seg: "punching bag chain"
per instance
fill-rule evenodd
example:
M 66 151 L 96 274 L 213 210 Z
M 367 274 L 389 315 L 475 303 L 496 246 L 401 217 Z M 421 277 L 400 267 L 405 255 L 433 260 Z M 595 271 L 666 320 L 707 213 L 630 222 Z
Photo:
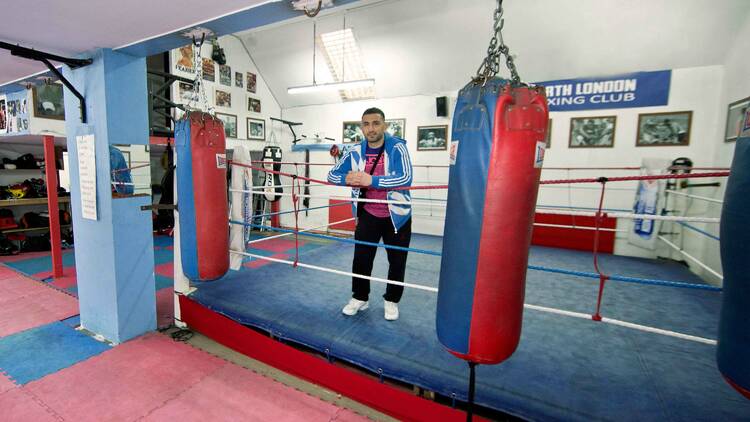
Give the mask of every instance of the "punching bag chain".
M 494 32 L 487 51 L 487 55 L 479 67 L 476 75 L 473 79 L 474 83 L 484 85 L 490 78 L 494 77 L 499 73 L 500 67 L 500 57 L 506 56 L 506 64 L 510 72 L 512 84 L 517 85 L 521 83 L 515 64 L 508 47 L 503 41 L 502 30 L 504 24 L 502 2 L 504 0 L 497 0 L 497 7 L 494 13 Z
M 195 71 L 195 78 L 193 82 L 193 92 L 190 100 L 186 106 L 187 110 L 201 109 L 199 103 L 202 99 L 203 105 L 203 110 L 211 114 L 214 114 L 214 109 L 208 101 L 205 91 L 205 87 L 202 82 L 203 78 L 203 72 L 201 51 L 205 38 L 205 34 L 203 34 L 200 41 L 193 40 L 193 64 Z

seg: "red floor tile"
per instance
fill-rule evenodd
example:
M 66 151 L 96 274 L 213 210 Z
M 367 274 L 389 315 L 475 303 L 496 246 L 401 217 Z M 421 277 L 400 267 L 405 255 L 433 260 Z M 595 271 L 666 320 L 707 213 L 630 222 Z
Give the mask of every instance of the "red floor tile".
M 16 333 L 24 330 L 64 319 L 78 314 L 78 301 L 73 297 L 44 285 L 38 282 L 17 274 L 7 277 L 3 274 L 0 280 L 0 337 Z
M 5 422 L 27 422 L 31 421 L 36 422 L 43 422 L 50 421 L 59 422 L 61 419 L 51 412 L 50 409 L 30 395 L 26 391 L 21 388 L 16 388 L 0 394 L 0 408 L 2 412 L 2 420 Z

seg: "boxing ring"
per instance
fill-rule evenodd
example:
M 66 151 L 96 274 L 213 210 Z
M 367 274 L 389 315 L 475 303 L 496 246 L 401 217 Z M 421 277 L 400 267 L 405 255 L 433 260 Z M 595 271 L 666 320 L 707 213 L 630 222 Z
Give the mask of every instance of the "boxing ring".
M 678 262 L 613 255 L 594 248 L 595 253 L 532 245 L 527 274 L 522 337 L 516 353 L 501 365 L 484 365 L 477 368 L 476 403 L 482 407 L 533 420 L 739 420 L 750 416 L 750 404 L 728 386 L 717 371 L 715 356 L 721 293 Z M 182 320 L 201 332 L 243 352 L 404 419 L 463 418 L 461 413 L 450 410 L 467 400 L 467 368 L 438 342 L 435 326 L 436 299 L 443 237 L 412 234 L 399 321 L 383 321 L 381 300 L 373 300 L 369 309 L 352 317 L 341 315 L 341 308 L 350 296 L 351 265 L 355 240 L 326 232 L 326 228 L 349 222 L 348 218 L 321 226 L 299 227 L 300 199 L 337 196 L 301 193 L 304 180 L 312 189 L 329 183 L 299 175 L 298 169 L 311 163 L 292 163 L 295 172 L 273 171 L 260 162 L 241 166 L 282 176 L 288 192 L 277 195 L 291 197 L 293 208 L 266 215 L 294 215 L 294 226 L 282 228 L 233 220 L 230 224 L 263 229 L 264 233 L 253 232 L 244 251 L 230 251 L 243 259 L 242 268 L 212 282 L 191 282 L 192 294 L 179 297 Z M 725 177 L 727 172 L 707 168 L 708 172 L 676 175 L 543 180 L 541 186 L 594 186 L 601 200 L 593 209 L 537 205 L 537 213 L 593 218 L 594 226 L 575 227 L 559 224 L 537 223 L 538 227 L 589 231 L 597 243 L 600 235 L 624 230 L 603 225 L 604 218 L 660 220 L 696 228 L 695 224 L 716 224 L 719 218 L 637 214 L 624 210 L 607 211 L 604 206 L 605 189 L 617 190 L 616 182 L 626 181 Z M 371 296 L 375 299 L 385 289 L 387 262 L 384 252 L 376 255 Z M 402 408 L 425 402 L 403 387 L 434 392 L 439 405 L 410 411 Z M 443 209 L 446 201 L 416 194 L 412 205 Z M 445 185 L 412 186 L 412 192 L 446 189 Z M 401 413 L 381 402 L 402 400 Z M 322 212 L 338 205 L 310 207 L 309 212 Z M 229 189 L 237 193 L 259 193 L 265 187 L 246 190 Z M 399 391 L 401 395 L 389 396 L 388 389 Z M 349 379 L 341 370 L 358 374 Z

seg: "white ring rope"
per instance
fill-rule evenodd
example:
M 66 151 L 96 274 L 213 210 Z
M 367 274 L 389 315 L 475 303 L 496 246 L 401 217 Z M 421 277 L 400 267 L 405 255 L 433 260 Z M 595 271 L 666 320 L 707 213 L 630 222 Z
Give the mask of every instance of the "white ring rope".
M 590 226 L 570 225 L 553 224 L 545 223 L 533 223 L 534 226 L 546 227 L 563 228 L 575 229 L 586 230 L 596 230 L 598 228 Z M 627 232 L 630 230 L 623 229 L 605 228 L 601 228 L 601 227 L 597 230 L 603 231 L 610 232 Z
M 712 345 L 716 345 L 716 341 L 709 339 L 632 323 L 608 318 L 602 318 L 601 322 L 617 325 L 638 330 L 702 343 Z M 393 281 L 386 279 L 363 275 L 297 262 L 297 266 L 321 271 L 346 276 L 353 276 L 383 283 L 403 286 L 436 293 L 439 292 L 437 288 L 424 285 Z M 526 308 L 544 312 L 590 320 L 592 315 L 529 304 L 524 304 L 525 309 Z M 295 262 L 287 260 L 280 259 L 238 251 L 230 250 L 231 253 L 237 254 L 278 263 L 282 263 L 295 266 Z
M 672 331 L 636 324 L 624 321 L 603 317 L 601 321 L 602 322 L 647 332 L 693 341 L 710 345 L 715 345 L 717 344 L 716 340 L 709 339 L 701 337 L 689 335 Z M 535 305 L 528 304 L 524 304 L 524 308 L 545 312 L 572 317 L 589 320 L 591 320 L 591 315 Z
M 705 264 L 682 249 L 678 246 L 671 242 L 663 236 L 658 236 L 658 239 L 662 241 L 675 250 L 687 258 L 691 260 L 697 264 L 702 268 L 709 272 L 718 278 L 723 280 L 723 276 Z
M 347 219 L 327 224 L 298 231 L 297 233 L 301 233 L 308 232 L 314 230 L 323 228 L 356 220 L 356 217 Z M 292 232 L 290 233 L 284 233 L 277 235 L 262 238 L 251 241 L 246 243 L 246 245 L 249 245 L 269 240 L 289 236 L 295 234 Z
M 723 204 L 724 201 L 716 199 L 698 195 L 681 192 L 673 190 L 665 190 L 665 192 L 672 194 L 686 197 L 696 199 L 702 200 L 713 203 Z

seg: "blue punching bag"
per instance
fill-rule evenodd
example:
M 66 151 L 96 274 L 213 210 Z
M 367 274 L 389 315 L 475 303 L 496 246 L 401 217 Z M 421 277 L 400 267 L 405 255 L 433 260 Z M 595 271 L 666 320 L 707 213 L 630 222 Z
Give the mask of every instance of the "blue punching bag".
M 436 326 L 439 341 L 454 355 L 470 362 L 484 364 L 496 364 L 510 357 L 518 345 L 521 329 L 526 270 L 539 180 L 543 161 L 548 114 L 547 103 L 543 89 L 524 86 L 511 86 L 506 80 L 495 78 L 482 85 L 469 85 L 460 91 L 454 114 L 447 208 L 437 305 Z
M 750 247 L 750 224 L 747 219 L 750 208 L 750 136 L 737 138 L 731 172 L 727 184 L 721 218 L 720 236 L 721 240 L 720 248 L 724 278 L 717 353 L 718 367 L 726 380 L 744 396 L 750 399 L 750 268 L 748 264 L 748 251 Z

